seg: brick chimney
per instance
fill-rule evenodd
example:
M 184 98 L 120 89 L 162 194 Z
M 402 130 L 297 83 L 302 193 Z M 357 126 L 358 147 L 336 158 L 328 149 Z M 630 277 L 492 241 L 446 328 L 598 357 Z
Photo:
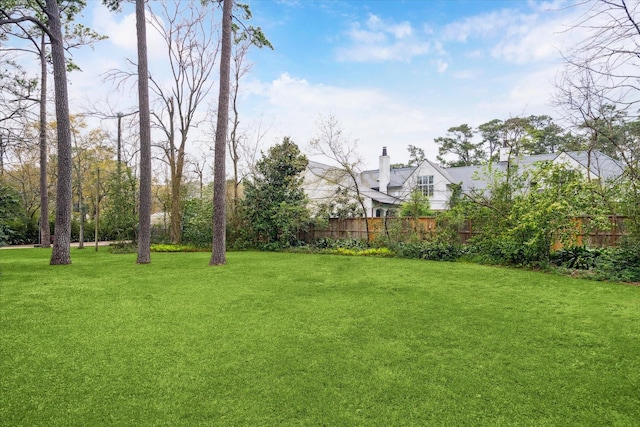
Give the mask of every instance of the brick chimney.
M 390 158 L 387 154 L 387 147 L 383 147 L 382 155 L 379 158 L 379 176 L 378 180 L 379 186 L 379 191 L 383 193 L 387 194 L 388 190 L 388 186 L 390 182 L 390 174 L 391 176 L 390 167 Z

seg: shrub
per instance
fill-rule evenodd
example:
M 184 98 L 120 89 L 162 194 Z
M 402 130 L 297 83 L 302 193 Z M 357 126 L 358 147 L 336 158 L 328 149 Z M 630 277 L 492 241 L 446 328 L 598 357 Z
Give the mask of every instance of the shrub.
M 206 248 L 202 248 L 194 246 L 188 245 L 161 244 L 155 244 L 151 245 L 151 252 L 199 252 L 208 251 L 211 249 Z
M 369 248 L 369 246 L 367 242 L 363 240 L 351 239 L 340 239 L 322 238 L 315 241 L 311 246 L 317 249 L 335 249 L 340 248 L 361 250 Z
M 575 246 L 573 247 L 566 247 L 551 253 L 550 260 L 554 265 L 570 269 L 590 270 L 595 268 L 600 257 L 605 251 L 603 249 L 589 248 L 582 246 Z
M 181 241 L 186 245 L 190 245 L 198 247 L 211 247 L 213 238 L 212 224 L 213 210 L 212 198 L 204 198 L 202 199 L 194 198 L 186 201 L 183 212 L 182 236 Z
M 386 257 L 394 257 L 395 253 L 391 249 L 387 248 L 378 248 L 358 249 L 354 249 L 338 247 L 339 248 L 329 249 L 323 250 L 323 253 L 332 254 L 351 256 L 363 256 Z
M 432 241 L 422 241 L 424 242 L 410 243 L 399 243 L 395 246 L 395 250 L 398 256 L 406 258 L 413 258 L 440 261 L 456 261 L 464 254 L 464 250 L 461 245 L 444 242 Z
M 620 247 L 606 250 L 597 261 L 596 265 L 598 278 L 609 280 L 613 280 L 629 282 L 640 282 L 640 242 L 636 241 L 624 241 Z

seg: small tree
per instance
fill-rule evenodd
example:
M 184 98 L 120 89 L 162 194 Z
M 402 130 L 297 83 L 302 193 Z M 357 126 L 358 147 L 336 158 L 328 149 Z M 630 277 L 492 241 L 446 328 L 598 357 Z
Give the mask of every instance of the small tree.
M 308 201 L 302 186 L 303 179 L 302 175 L 308 164 L 307 157 L 300 153 L 299 147 L 286 136 L 281 143 L 270 148 L 267 154 L 262 157 L 256 164 L 256 173 L 253 178 L 245 182 L 245 197 L 240 206 L 240 213 L 244 223 L 245 234 L 244 239 L 247 243 L 260 247 L 286 247 L 298 244 L 298 233 L 309 223 L 309 213 L 306 206 Z
M 429 199 L 419 189 L 414 189 L 406 201 L 400 205 L 399 214 L 401 218 L 397 219 L 393 219 L 385 218 L 386 228 L 389 229 L 388 222 L 395 223 L 395 230 L 390 234 L 397 234 L 399 239 L 403 241 L 417 241 L 424 240 L 427 236 L 427 231 L 423 225 L 419 222 L 420 217 L 428 216 L 432 214 L 430 207 Z
M 136 240 L 136 234 L 137 213 L 136 206 L 136 181 L 132 169 L 128 167 L 122 168 L 111 173 L 106 182 L 106 193 L 105 202 L 101 216 L 105 233 L 109 239 L 113 239 L 120 242 L 126 240 Z
M 430 206 L 429 199 L 422 192 L 418 190 L 414 190 L 407 201 L 401 204 L 400 209 L 400 217 L 408 217 L 417 220 L 419 217 L 431 215 L 432 213 Z
M 367 208 L 365 204 L 365 198 L 361 190 L 360 174 L 363 161 L 357 149 L 357 141 L 346 138 L 342 129 L 336 117 L 331 115 L 318 121 L 319 133 L 309 144 L 313 154 L 317 154 L 338 165 L 338 168 L 332 168 L 325 171 L 323 175 L 318 177 L 342 190 L 346 190 L 347 194 L 358 203 L 365 220 L 366 235 L 369 236 L 369 225 Z M 347 195 L 344 191 L 339 191 L 335 194 L 343 198 Z

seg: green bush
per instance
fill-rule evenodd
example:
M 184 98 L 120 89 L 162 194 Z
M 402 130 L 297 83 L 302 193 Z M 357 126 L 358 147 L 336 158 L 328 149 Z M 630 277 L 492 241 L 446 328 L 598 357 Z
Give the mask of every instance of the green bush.
M 405 258 L 413 258 L 440 261 L 457 261 L 464 253 L 464 249 L 462 245 L 436 241 L 422 241 L 424 242 L 411 243 L 398 243 L 394 248 L 398 256 Z
M 379 248 L 357 249 L 344 248 L 338 247 L 339 248 L 329 249 L 323 250 L 323 253 L 332 254 L 351 256 L 363 256 L 386 257 L 394 257 L 395 253 L 391 249 L 387 248 Z
M 315 241 L 312 245 L 313 248 L 320 249 L 335 249 L 340 248 L 362 250 L 370 248 L 368 244 L 365 240 L 349 239 L 339 239 L 323 238 Z
M 596 262 L 597 277 L 601 279 L 631 282 L 640 282 L 640 241 L 624 241 L 620 247 L 607 249 Z
M 593 269 L 596 267 L 598 260 L 605 251 L 603 249 L 593 248 L 589 248 L 582 246 L 575 246 L 573 247 L 566 247 L 551 253 L 550 260 L 554 265 L 570 269 L 589 270 Z
M 189 245 L 160 244 L 152 244 L 151 247 L 151 251 L 154 252 L 200 252 L 209 251 L 209 248 L 205 248 Z
M 201 247 L 211 247 L 213 238 L 212 224 L 213 210 L 213 205 L 212 198 L 206 198 L 202 199 L 195 198 L 186 200 L 183 213 L 182 236 L 181 240 L 183 244 Z

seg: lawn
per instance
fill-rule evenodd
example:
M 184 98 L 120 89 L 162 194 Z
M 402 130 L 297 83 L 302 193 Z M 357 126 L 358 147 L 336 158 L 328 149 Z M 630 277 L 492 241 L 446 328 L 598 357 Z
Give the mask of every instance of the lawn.
M 638 425 L 640 418 L 640 288 L 621 284 L 593 282 L 534 272 L 465 264 L 396 259 L 250 252 L 228 254 L 228 266 L 208 267 L 209 253 L 153 253 L 151 265 L 135 265 L 135 255 L 115 255 L 90 249 L 72 250 L 73 265 L 50 267 L 48 249 L 0 250 L 0 425 L 7 426 L 288 425 L 331 426 L 450 425 Z

